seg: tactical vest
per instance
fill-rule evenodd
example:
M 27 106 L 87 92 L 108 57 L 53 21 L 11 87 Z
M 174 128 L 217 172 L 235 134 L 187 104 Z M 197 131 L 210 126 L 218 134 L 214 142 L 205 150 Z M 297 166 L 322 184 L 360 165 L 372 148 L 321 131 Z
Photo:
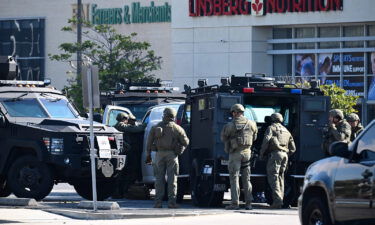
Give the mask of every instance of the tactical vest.
M 271 144 L 273 149 L 271 150 L 275 150 L 288 151 L 288 146 L 291 134 L 290 133 L 285 127 L 280 124 L 273 124 L 274 129 L 273 130 L 273 137 L 276 139 L 272 139 L 270 140 L 276 142 Z
M 251 122 L 248 120 L 245 125 L 241 124 L 237 124 L 233 122 L 234 126 L 236 130 L 235 135 L 231 142 L 231 144 L 232 148 L 245 147 L 251 147 L 253 140 L 253 132 L 251 129 Z

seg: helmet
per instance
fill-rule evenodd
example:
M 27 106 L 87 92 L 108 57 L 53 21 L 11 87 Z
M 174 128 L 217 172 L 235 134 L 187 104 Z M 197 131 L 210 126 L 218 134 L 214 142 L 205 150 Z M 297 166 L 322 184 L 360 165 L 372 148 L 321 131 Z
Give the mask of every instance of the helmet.
M 244 105 L 238 104 L 234 104 L 233 106 L 232 104 L 231 111 L 232 112 L 244 112 L 245 110 L 243 106 Z
M 277 122 L 282 123 L 283 121 L 283 116 L 279 113 L 273 113 L 271 116 L 271 118 L 273 122 Z
M 125 113 L 120 113 L 118 114 L 117 115 L 116 119 L 119 123 L 120 122 L 125 119 L 128 119 L 130 117 Z
M 352 113 L 347 116 L 347 121 L 350 122 L 360 121 L 360 120 L 359 116 L 355 113 Z
M 177 113 L 176 112 L 173 108 L 170 108 L 168 107 L 164 109 L 163 114 L 164 117 L 175 118 Z
M 136 118 L 133 114 L 129 114 L 129 120 L 136 120 Z
M 339 109 L 333 109 L 329 111 L 329 115 L 333 117 L 337 117 L 341 119 L 341 120 L 344 119 L 344 115 L 342 111 Z

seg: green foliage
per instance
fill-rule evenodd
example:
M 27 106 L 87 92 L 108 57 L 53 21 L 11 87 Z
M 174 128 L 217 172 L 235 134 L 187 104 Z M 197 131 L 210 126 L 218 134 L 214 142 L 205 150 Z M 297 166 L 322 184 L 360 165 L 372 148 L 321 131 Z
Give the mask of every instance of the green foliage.
M 323 92 L 325 96 L 330 96 L 331 100 L 331 108 L 334 109 L 341 109 L 344 113 L 346 115 L 358 111 L 354 108 L 356 105 L 357 101 L 359 97 L 358 96 L 346 95 L 346 91 L 343 89 L 334 84 L 332 85 L 324 85 L 320 86 L 320 87 Z
M 118 34 L 114 28 L 109 25 L 94 25 L 86 21 L 82 21 L 83 26 L 82 33 L 83 40 L 81 44 L 75 43 L 62 43 L 59 47 L 62 53 L 55 55 L 48 54 L 51 60 L 66 62 L 76 61 L 75 57 L 76 51 L 81 51 L 82 55 L 86 56 L 92 60 L 93 64 L 99 67 L 100 90 L 104 91 L 115 87 L 116 83 L 128 78 L 134 81 L 143 80 L 155 81 L 153 71 L 161 68 L 161 57 L 155 55 L 154 51 L 150 49 L 151 45 L 147 42 L 140 42 L 134 40 L 137 34 L 133 33 L 129 36 Z M 80 92 L 80 73 L 76 79 L 70 82 L 70 87 L 67 87 L 67 91 L 74 100 L 79 108 L 81 108 L 82 98 Z M 71 26 L 61 28 L 65 32 L 76 32 Z M 78 21 L 74 18 L 68 21 L 71 24 L 75 25 Z

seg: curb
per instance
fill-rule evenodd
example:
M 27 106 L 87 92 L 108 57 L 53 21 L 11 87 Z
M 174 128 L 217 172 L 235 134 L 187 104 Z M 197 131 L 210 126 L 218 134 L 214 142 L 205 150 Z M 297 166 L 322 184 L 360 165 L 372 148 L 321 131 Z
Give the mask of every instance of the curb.
M 120 208 L 119 204 L 116 202 L 110 202 L 98 201 L 97 204 L 97 209 L 102 210 L 119 210 Z M 93 209 L 94 204 L 93 201 L 81 201 L 78 205 L 77 207 L 81 209 Z
M 35 207 L 39 205 L 35 199 L 27 198 L 0 198 L 0 206 L 26 206 Z
M 41 209 L 47 212 L 57 214 L 63 216 L 69 217 L 74 219 L 89 220 L 101 220 L 124 219 L 130 219 L 149 218 L 153 218 L 176 217 L 199 216 L 208 215 L 212 215 L 225 214 L 225 212 L 218 212 L 220 211 L 212 212 L 205 212 L 201 211 L 189 212 L 175 212 L 177 211 L 169 212 L 165 212 L 154 213 L 150 212 L 132 213 L 111 212 L 107 212 L 79 211 L 72 210 L 50 209 Z

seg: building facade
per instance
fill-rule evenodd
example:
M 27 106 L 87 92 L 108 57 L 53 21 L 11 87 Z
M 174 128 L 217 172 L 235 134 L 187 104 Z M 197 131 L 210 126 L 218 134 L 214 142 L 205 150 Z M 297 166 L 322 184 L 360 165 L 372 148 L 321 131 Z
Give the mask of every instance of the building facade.
M 172 23 L 173 75 L 175 83 L 182 87 L 185 82 L 195 88 L 198 78 L 208 78 L 208 84 L 218 84 L 221 77 L 227 77 L 233 74 L 240 75 L 247 73 L 262 73 L 289 81 L 300 82 L 308 81 L 312 79 L 319 79 L 322 84 L 336 84 L 346 89 L 348 94 L 361 96 L 358 106 L 362 119 L 365 123 L 375 117 L 375 19 L 373 12 L 375 1 L 369 0 L 254 0 L 188 0 L 184 1 L 173 0 Z
M 50 77 L 53 85 L 59 89 L 68 84 L 67 80 L 75 77 L 75 70 L 66 62 L 51 61 L 47 55 L 60 53 L 58 46 L 65 42 L 75 42 L 77 38 L 75 33 L 61 31 L 62 27 L 68 26 L 68 20 L 76 14 L 77 8 L 77 0 L 35 0 L 31 1 L 23 0 L 12 1 L 8 0 L 0 0 L 0 55 L 15 55 L 20 65 L 22 79 L 39 80 Z M 128 35 L 134 32 L 138 34 L 135 40 L 149 42 L 156 55 L 162 56 L 162 69 L 155 72 L 156 77 L 166 80 L 172 80 L 171 49 L 171 9 L 170 0 L 112 0 L 108 1 L 98 0 L 82 0 L 83 8 L 83 17 L 95 24 L 111 24 L 119 33 Z

